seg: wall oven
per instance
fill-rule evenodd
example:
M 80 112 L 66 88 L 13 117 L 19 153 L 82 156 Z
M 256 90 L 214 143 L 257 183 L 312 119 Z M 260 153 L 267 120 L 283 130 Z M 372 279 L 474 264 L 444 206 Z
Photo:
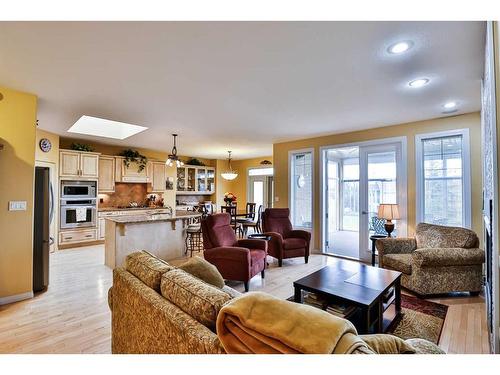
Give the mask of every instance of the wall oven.
M 93 199 L 61 199 L 60 212 L 60 229 L 88 227 L 96 227 L 96 198 Z
M 63 180 L 61 183 L 61 199 L 77 199 L 96 198 L 96 181 L 72 181 Z

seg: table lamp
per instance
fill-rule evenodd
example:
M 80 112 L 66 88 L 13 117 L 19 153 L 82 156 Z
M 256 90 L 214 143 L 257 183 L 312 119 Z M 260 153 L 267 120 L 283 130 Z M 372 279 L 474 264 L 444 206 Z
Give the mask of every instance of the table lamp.
M 400 219 L 399 208 L 398 204 L 380 204 L 378 208 L 378 212 L 377 217 L 381 219 L 385 219 L 386 221 L 384 227 L 389 237 L 391 237 L 391 233 L 393 232 L 395 226 L 392 220 L 396 220 Z

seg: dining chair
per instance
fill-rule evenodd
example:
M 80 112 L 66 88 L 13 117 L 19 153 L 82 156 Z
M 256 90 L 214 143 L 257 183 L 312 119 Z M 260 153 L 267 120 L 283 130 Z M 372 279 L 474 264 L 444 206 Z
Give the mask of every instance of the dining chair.
M 241 223 L 243 227 L 243 231 L 245 237 L 246 236 L 248 232 L 248 228 L 253 228 L 253 232 L 256 233 L 262 233 L 261 223 L 262 217 L 263 205 L 260 205 L 258 209 L 257 216 L 254 212 L 254 219 L 252 220 L 247 219 L 246 221 L 242 222 Z
M 227 213 L 230 215 L 231 219 L 230 224 L 236 234 L 240 233 L 239 234 L 243 237 L 243 229 L 241 223 L 238 223 L 236 213 L 237 215 L 237 205 L 236 204 L 232 205 L 221 206 L 221 213 Z

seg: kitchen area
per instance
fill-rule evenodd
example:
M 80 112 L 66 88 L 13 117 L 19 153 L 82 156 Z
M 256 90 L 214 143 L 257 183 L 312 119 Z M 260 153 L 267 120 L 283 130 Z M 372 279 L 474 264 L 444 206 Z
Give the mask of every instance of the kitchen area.
M 59 250 L 105 243 L 105 264 L 112 268 L 121 265 L 128 253 L 141 249 L 147 250 L 167 260 L 183 256 L 184 252 L 185 228 L 195 217 L 199 216 L 198 209 L 201 205 L 212 205 L 215 198 L 216 171 L 212 166 L 183 164 L 179 166 L 169 165 L 164 161 L 150 158 L 145 162 L 129 160 L 125 157 L 97 152 L 60 149 L 59 155 L 58 218 L 57 246 Z

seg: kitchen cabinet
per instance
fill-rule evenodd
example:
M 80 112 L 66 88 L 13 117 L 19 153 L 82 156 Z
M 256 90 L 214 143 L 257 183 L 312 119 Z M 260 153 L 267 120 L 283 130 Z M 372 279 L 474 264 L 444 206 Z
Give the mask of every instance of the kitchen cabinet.
M 97 230 L 93 228 L 94 229 L 80 229 L 60 231 L 59 234 L 59 244 L 64 245 L 75 244 L 84 242 L 95 241 L 97 240 Z
M 109 156 L 99 156 L 99 167 L 98 190 L 99 193 L 104 192 L 115 192 L 115 157 Z
M 98 239 L 100 240 L 104 240 L 105 238 L 105 224 L 106 220 L 103 218 L 99 218 L 98 221 Z
M 191 166 L 187 165 L 187 166 L 177 168 L 177 194 L 193 195 L 198 194 L 209 195 L 215 193 L 215 168 L 202 166 Z
M 75 179 L 98 179 L 99 161 L 99 153 L 84 152 L 69 150 L 61 150 L 60 153 L 59 173 L 60 177 Z
M 128 167 L 124 163 L 125 158 L 121 157 L 115 157 L 115 182 L 126 182 L 145 183 L 150 182 L 150 178 L 148 174 L 149 165 L 141 171 L 139 171 L 139 166 L 136 162 L 131 162 Z
M 165 162 L 150 162 L 149 170 L 150 178 L 151 183 L 150 192 L 161 192 L 165 191 L 166 187 L 166 167 Z

